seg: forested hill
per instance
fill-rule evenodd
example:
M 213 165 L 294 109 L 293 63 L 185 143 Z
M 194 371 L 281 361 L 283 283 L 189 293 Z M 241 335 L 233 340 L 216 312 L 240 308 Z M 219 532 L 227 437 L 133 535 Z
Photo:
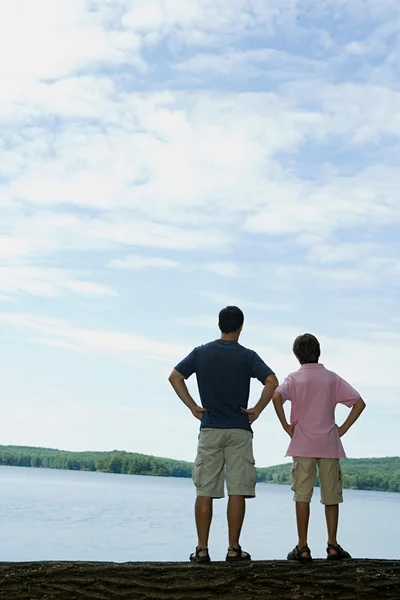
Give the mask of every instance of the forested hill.
M 45 448 L 12 446 L 0 446 L 0 465 L 92 471 L 156 476 L 191 477 L 193 463 L 116 450 L 110 452 L 71 452 Z M 400 492 L 400 456 L 383 458 L 349 459 L 342 461 L 342 466 L 344 487 L 354 489 Z M 260 482 L 286 484 L 290 482 L 291 463 L 286 463 L 281 465 L 257 469 L 257 480 Z
M 382 491 L 400 492 L 400 457 L 386 457 L 384 458 L 378 458 L 346 459 L 341 461 L 342 472 L 343 476 L 343 484 L 345 488 Z M 291 463 L 285 464 L 258 469 L 258 480 L 268 483 L 290 484 Z

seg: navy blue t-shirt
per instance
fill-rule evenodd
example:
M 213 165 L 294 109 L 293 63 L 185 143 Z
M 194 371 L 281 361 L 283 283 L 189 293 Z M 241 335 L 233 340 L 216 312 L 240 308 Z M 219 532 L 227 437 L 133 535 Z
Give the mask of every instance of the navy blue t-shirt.
M 249 396 L 251 378 L 257 378 L 263 385 L 268 376 L 274 373 L 254 351 L 246 348 L 234 341 L 217 340 L 207 344 L 197 347 L 174 368 L 187 379 L 195 372 L 202 406 L 206 409 L 201 422 L 201 428 L 235 428 L 251 430 L 247 414 L 242 411 L 240 407 L 247 408 Z

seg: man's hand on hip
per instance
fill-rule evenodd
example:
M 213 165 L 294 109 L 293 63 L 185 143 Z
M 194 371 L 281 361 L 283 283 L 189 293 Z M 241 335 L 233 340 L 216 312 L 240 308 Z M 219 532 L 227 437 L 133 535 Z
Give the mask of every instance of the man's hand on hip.
M 197 405 L 195 405 L 191 411 L 192 413 L 195 418 L 201 421 L 204 413 L 206 412 L 206 409 Z
M 255 408 L 246 409 L 242 408 L 240 409 L 248 415 L 249 423 L 251 424 L 256 420 L 257 420 L 260 414 L 260 412 L 257 408 L 253 407 Z

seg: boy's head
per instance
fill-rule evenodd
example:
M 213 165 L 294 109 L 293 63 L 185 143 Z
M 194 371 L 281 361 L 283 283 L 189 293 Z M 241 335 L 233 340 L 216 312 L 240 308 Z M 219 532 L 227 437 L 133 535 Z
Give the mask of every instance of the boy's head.
M 320 355 L 320 344 L 318 340 L 314 335 L 307 333 L 298 336 L 294 342 L 293 347 L 293 351 L 295 355 L 301 364 L 318 363 Z
M 238 307 L 234 306 L 228 306 L 221 310 L 219 314 L 219 327 L 222 333 L 228 334 L 242 331 L 241 330 L 244 322 L 244 315 L 242 311 Z

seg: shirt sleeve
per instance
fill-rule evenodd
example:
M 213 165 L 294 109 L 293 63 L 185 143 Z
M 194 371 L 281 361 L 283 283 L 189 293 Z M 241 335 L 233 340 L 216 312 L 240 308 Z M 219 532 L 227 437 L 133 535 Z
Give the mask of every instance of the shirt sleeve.
M 284 404 L 287 400 L 292 401 L 293 392 L 293 388 L 291 376 L 288 376 L 283 382 L 283 383 L 276 388 L 275 392 L 277 392 L 281 394 L 282 398 L 282 404 Z
M 361 397 L 359 392 L 354 389 L 351 385 L 337 375 L 336 394 L 336 404 L 343 404 L 351 408 L 357 401 Z
M 196 348 L 181 361 L 175 366 L 175 370 L 179 372 L 185 379 L 189 378 L 192 374 L 196 372 Z
M 270 375 L 274 373 L 264 362 L 256 352 L 252 352 L 251 363 L 252 374 L 251 375 L 252 378 L 256 378 L 264 385 L 266 378 Z

